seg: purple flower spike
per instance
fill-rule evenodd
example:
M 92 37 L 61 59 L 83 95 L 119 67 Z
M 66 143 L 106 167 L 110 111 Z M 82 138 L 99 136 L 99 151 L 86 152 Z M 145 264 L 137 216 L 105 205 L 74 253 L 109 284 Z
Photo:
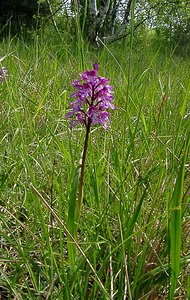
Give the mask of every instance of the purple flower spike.
M 106 124 L 110 122 L 109 117 L 108 109 L 115 109 L 113 102 L 113 86 L 108 85 L 109 79 L 103 77 L 98 75 L 98 65 L 97 63 L 93 65 L 93 70 L 86 70 L 84 73 L 80 74 L 81 80 L 75 80 L 72 84 L 77 91 L 69 96 L 75 100 L 70 103 L 70 111 L 66 114 L 66 118 L 71 119 L 70 127 L 73 127 L 80 123 L 84 124 L 87 127 L 93 124 L 101 124 L 105 130 L 109 126 Z
M 2 83 L 4 79 L 7 75 L 8 72 L 6 68 L 4 67 L 3 66 L 0 70 L 0 83 Z

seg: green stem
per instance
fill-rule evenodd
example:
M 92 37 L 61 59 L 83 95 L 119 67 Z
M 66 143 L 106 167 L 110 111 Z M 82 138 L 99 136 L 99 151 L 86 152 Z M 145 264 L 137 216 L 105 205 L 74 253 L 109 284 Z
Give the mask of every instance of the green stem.
M 77 210 L 76 219 L 77 223 L 78 223 L 80 215 L 82 205 L 83 195 L 83 185 L 84 179 L 85 165 L 86 155 L 88 144 L 89 137 L 91 124 L 91 120 L 89 117 L 88 120 L 86 128 L 86 133 L 84 145 L 82 157 L 81 166 L 81 171 L 79 183 L 79 190 L 77 206 Z

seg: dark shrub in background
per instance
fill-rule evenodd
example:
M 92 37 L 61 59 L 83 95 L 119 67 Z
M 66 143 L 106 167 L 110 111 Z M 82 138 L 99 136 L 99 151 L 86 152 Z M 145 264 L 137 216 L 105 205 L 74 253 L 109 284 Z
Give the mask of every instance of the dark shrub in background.
M 1 0 L 0 3 L 0 34 L 1 36 L 5 36 L 10 33 L 15 35 L 29 28 L 36 28 L 37 25 L 40 25 L 40 22 L 41 18 L 39 17 L 45 16 L 49 14 L 49 9 L 46 3 L 47 2 L 40 2 L 37 0 Z

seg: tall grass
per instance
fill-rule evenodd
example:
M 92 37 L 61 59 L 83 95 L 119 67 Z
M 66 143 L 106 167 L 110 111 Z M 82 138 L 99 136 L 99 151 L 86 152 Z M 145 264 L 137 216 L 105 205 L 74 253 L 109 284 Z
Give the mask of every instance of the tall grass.
M 0 293 L 4 299 L 102 299 L 168 299 L 188 299 L 189 293 L 189 211 L 189 142 L 189 94 L 190 80 L 188 74 L 190 65 L 189 60 L 176 56 L 173 52 L 163 53 L 158 49 L 152 50 L 153 46 L 133 40 L 132 59 L 130 54 L 131 46 L 123 42 L 93 50 L 84 45 L 85 66 L 91 68 L 93 62 L 99 62 L 101 76 L 109 77 L 115 88 L 115 104 L 117 108 L 113 114 L 109 130 L 105 132 L 98 126 L 93 128 L 90 137 L 87 157 L 84 187 L 84 197 L 77 239 L 71 240 L 75 248 L 73 259 L 68 259 L 68 228 L 64 227 L 68 218 L 69 202 L 73 180 L 83 146 L 85 132 L 80 126 L 71 131 L 64 115 L 69 107 L 69 96 L 73 91 L 70 84 L 82 70 L 81 53 L 75 51 L 73 44 L 62 41 L 48 40 L 39 35 L 32 43 L 16 38 L 2 41 L 0 55 L 5 57 L 1 63 L 9 69 L 9 76 L 1 87 L 0 118 L 0 176 L 1 264 Z M 43 206 L 42 199 L 50 206 Z M 130 73 L 128 68 L 130 59 Z

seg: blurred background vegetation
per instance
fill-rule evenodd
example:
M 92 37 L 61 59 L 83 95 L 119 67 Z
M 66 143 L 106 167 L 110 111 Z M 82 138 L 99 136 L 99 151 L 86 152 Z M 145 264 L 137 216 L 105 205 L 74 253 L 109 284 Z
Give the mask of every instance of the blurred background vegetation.
M 130 0 L 126 1 L 122 0 L 70 0 L 19 0 L 0 1 L 0 37 L 6 37 L 10 35 L 17 36 L 21 34 L 28 38 L 32 35 L 33 29 L 38 30 L 42 28 L 52 34 L 54 29 L 64 40 L 68 37 L 68 41 L 77 40 L 78 36 L 82 36 L 83 40 L 94 46 L 99 46 L 103 43 L 111 43 L 121 39 L 133 33 L 139 39 L 154 38 L 160 43 L 165 46 L 175 47 L 176 53 L 183 55 L 190 55 L 190 0 L 157 1 L 145 0 Z M 131 27 L 131 17 L 134 21 Z

